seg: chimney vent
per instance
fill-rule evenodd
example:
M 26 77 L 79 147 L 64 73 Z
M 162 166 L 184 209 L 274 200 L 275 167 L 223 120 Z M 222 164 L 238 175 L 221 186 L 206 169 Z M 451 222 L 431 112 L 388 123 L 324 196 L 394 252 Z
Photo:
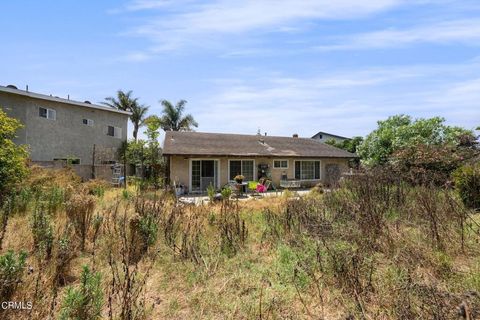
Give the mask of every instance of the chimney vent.
M 299 137 L 297 133 L 295 133 L 291 136 L 294 138 L 298 138 Z

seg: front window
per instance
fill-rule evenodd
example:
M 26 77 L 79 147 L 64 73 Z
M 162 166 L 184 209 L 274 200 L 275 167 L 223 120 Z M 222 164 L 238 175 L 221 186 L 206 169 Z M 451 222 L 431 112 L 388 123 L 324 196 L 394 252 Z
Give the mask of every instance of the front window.
M 245 181 L 253 181 L 254 179 L 254 161 L 252 160 L 232 160 L 228 163 L 230 163 L 229 178 L 230 180 L 234 180 L 234 177 L 238 175 L 242 175 L 245 177 Z
M 288 160 L 274 160 L 274 168 L 277 169 L 288 169 Z
M 304 160 L 306 161 L 295 161 L 295 179 L 302 180 L 319 180 L 320 178 L 320 161 L 310 161 Z

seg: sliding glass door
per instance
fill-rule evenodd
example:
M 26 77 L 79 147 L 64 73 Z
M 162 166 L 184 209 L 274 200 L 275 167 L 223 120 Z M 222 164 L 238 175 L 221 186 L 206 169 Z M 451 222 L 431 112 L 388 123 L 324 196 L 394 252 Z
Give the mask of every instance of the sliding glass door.
M 191 160 L 191 192 L 202 192 L 206 191 L 209 185 L 219 188 L 218 181 L 218 160 Z
M 245 177 L 245 181 L 251 181 L 255 180 L 254 160 L 230 160 L 229 163 L 229 180 L 234 180 L 234 177 L 238 175 L 242 175 Z
M 298 160 L 300 161 L 295 161 L 295 179 L 302 180 L 319 180 L 320 178 L 320 161 L 308 160 Z

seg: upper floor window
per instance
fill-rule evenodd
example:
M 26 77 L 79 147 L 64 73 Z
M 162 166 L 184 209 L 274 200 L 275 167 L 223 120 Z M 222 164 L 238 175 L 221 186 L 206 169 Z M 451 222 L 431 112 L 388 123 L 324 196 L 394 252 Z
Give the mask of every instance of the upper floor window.
M 91 119 L 83 119 L 83 124 L 88 126 L 92 126 L 94 125 L 94 121 Z
M 55 110 L 41 107 L 39 107 L 39 115 L 40 117 L 52 120 L 56 120 L 56 112 Z
M 122 136 L 122 129 L 118 127 L 110 126 L 108 126 L 107 129 L 107 135 L 110 136 L 118 138 L 121 138 Z

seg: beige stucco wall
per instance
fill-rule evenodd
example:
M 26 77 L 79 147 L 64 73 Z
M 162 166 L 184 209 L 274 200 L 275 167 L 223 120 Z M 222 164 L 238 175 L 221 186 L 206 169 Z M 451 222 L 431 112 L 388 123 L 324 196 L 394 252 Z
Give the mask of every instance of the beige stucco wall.
M 93 145 L 96 145 L 97 163 L 102 153 L 104 160 L 115 160 L 117 150 L 127 138 L 128 115 L 109 111 L 85 107 L 72 104 L 27 97 L 0 91 L 0 107 L 10 116 L 20 120 L 24 127 L 17 134 L 17 138 L 13 141 L 18 144 L 24 144 L 28 146 L 31 161 L 41 162 L 52 161 L 56 158 L 79 158 L 83 165 L 92 165 L 92 157 Z M 39 107 L 52 109 L 56 111 L 56 120 L 51 120 L 39 117 Z M 106 135 L 108 125 L 122 128 L 122 137 L 114 137 Z M 94 126 L 87 126 L 82 123 L 85 118 L 94 120 Z
M 190 179 L 189 175 L 190 167 L 190 159 L 215 160 L 219 160 L 220 182 L 221 186 L 228 183 L 229 160 L 254 160 L 254 174 L 256 179 L 258 171 L 258 165 L 263 163 L 268 164 L 271 177 L 275 185 L 279 185 L 282 173 L 286 172 L 288 179 L 294 179 L 294 160 L 320 160 L 320 175 L 321 179 L 317 182 L 324 182 L 325 180 L 326 171 L 325 167 L 329 164 L 335 164 L 339 165 L 341 171 L 343 172 L 348 170 L 348 159 L 336 158 L 317 158 L 313 159 L 285 158 L 273 158 L 251 157 L 232 158 L 222 157 L 199 157 L 177 156 L 170 156 L 170 182 L 184 185 L 190 188 Z M 273 168 L 273 159 L 278 160 L 288 160 L 288 169 L 277 169 Z

